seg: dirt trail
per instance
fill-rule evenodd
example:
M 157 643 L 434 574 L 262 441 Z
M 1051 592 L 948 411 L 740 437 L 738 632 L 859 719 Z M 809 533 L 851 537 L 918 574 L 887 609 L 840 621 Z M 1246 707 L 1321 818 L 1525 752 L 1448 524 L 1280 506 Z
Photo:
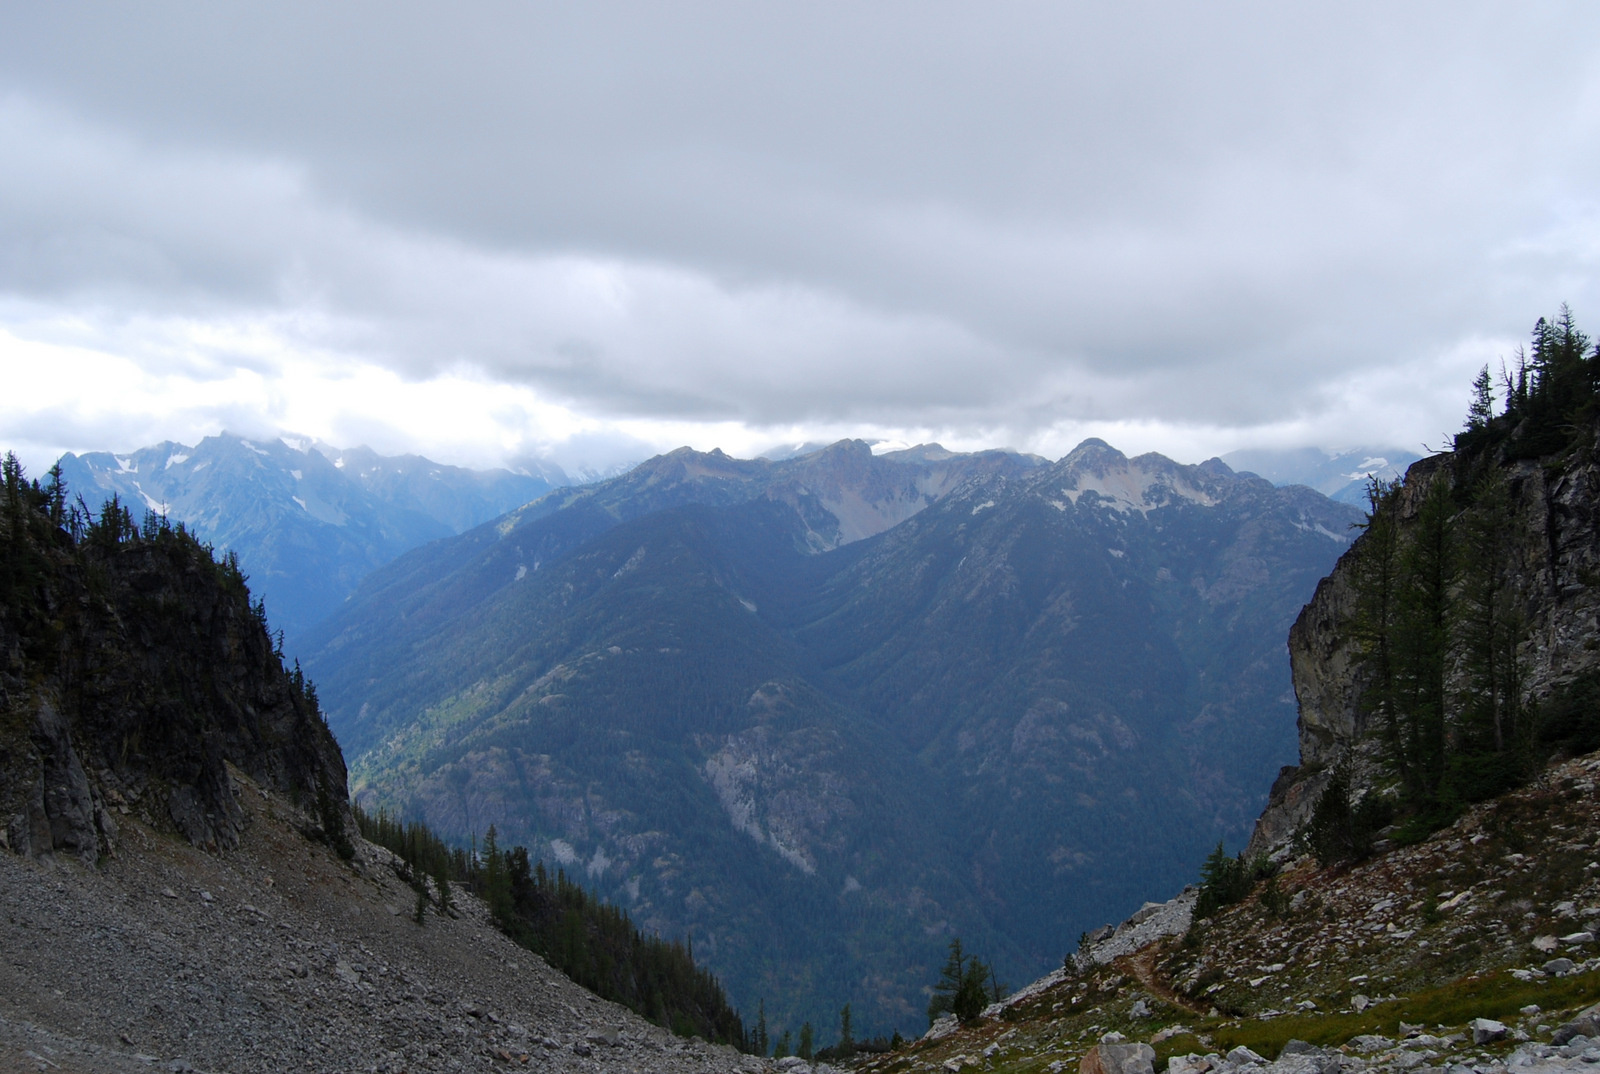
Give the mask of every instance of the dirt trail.
M 1164 1002 L 1195 1015 L 1205 1017 L 1209 1010 L 1179 993 L 1158 976 L 1155 966 L 1157 959 L 1164 952 L 1165 944 L 1152 943 L 1131 954 L 1118 959 L 1112 964 L 1118 969 L 1136 979 L 1144 989 Z

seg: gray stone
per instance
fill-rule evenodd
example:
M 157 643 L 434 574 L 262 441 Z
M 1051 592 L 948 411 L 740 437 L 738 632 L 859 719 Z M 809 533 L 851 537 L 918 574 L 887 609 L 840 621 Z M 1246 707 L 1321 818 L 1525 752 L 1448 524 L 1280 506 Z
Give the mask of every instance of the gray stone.
M 1477 1018 L 1472 1021 L 1470 1026 L 1474 1045 L 1480 1045 L 1504 1039 L 1508 1031 L 1507 1027 L 1501 1022 L 1485 1018 Z
M 1552 1036 L 1552 1043 L 1559 1045 L 1568 1044 L 1578 1037 L 1591 1037 L 1600 1036 L 1600 1003 L 1582 1011 L 1570 1021 L 1557 1028 Z
M 1241 1045 L 1229 1051 L 1225 1057 L 1228 1063 L 1240 1066 L 1251 1064 L 1265 1065 L 1267 1061 L 1264 1057 L 1246 1047 Z
M 1154 1074 L 1155 1050 L 1145 1043 L 1114 1044 L 1098 1044 L 1087 1052 L 1080 1064 L 1080 1074 Z
M 1366 995 L 1357 993 L 1351 997 L 1351 1009 L 1358 1013 L 1365 1011 L 1372 1001 Z
M 1142 998 L 1135 1000 L 1130 1010 L 1130 1017 L 1137 1019 L 1146 1019 L 1152 1016 L 1152 1012 L 1146 1000 Z
M 1384 1036 L 1375 1034 L 1363 1034 L 1353 1038 L 1348 1042 L 1350 1047 L 1360 1052 L 1371 1052 L 1378 1051 L 1393 1047 L 1396 1042 Z
M 1316 1046 L 1302 1040 L 1290 1039 L 1279 1052 L 1279 1059 L 1292 1055 L 1317 1054 L 1322 1050 Z
M 1559 975 L 1572 972 L 1576 966 L 1571 959 L 1562 957 L 1550 960 L 1543 964 L 1542 969 L 1546 974 Z
M 589 1031 L 584 1039 L 593 1044 L 603 1044 L 609 1047 L 618 1047 L 622 1043 L 619 1031 L 612 1027 L 600 1027 Z

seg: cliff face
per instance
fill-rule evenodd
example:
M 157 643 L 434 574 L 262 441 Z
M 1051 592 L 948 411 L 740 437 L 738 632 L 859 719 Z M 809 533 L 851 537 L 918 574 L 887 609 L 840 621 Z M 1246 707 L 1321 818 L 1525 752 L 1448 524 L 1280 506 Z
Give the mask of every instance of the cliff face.
M 118 817 L 132 815 L 208 848 L 234 847 L 246 819 L 236 800 L 230 766 L 293 798 L 317 818 L 311 825 L 336 844 L 344 842 L 348 815 L 344 764 L 337 745 L 315 710 L 314 694 L 285 671 L 236 569 L 213 562 L 210 551 L 178 532 L 148 528 L 142 536 L 123 526 L 77 542 L 27 505 L 14 508 L 0 489 L 0 561 L 0 809 L 4 840 L 13 851 L 37 857 L 60 852 L 91 860 L 116 851 Z
M 1600 515 L 1600 426 L 1592 422 L 1565 452 L 1543 458 L 1506 461 L 1444 453 L 1413 464 L 1392 506 L 1402 536 L 1416 526 L 1421 503 L 1431 483 L 1443 481 L 1453 488 L 1480 478 L 1487 467 L 1496 467 L 1504 474 L 1511 504 L 1511 583 L 1524 628 L 1518 650 L 1523 672 L 1523 699 L 1535 707 L 1578 679 L 1600 670 Z M 1300 765 L 1284 768 L 1272 790 L 1268 806 L 1258 822 L 1246 855 L 1280 853 L 1305 824 L 1318 797 L 1335 768 L 1348 768 L 1355 788 L 1370 788 L 1384 784 L 1383 743 L 1360 706 L 1365 681 L 1355 629 L 1358 562 L 1369 540 L 1363 534 L 1342 557 L 1295 621 L 1288 640 L 1297 705 Z M 1461 689 L 1459 662 L 1449 670 L 1453 689 Z

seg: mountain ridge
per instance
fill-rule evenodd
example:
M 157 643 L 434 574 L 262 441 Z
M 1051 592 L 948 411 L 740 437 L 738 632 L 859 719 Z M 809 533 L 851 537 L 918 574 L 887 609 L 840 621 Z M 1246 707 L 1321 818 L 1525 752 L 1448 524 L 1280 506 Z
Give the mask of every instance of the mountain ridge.
M 1051 465 L 1003 453 L 878 455 L 857 441 L 777 463 L 682 450 L 648 461 L 613 483 L 559 491 L 461 537 L 413 551 L 378 573 L 321 633 L 307 662 L 351 757 L 355 791 L 460 839 L 487 825 L 586 876 L 648 927 L 689 935 L 746 1006 L 765 996 L 769 1016 L 793 1023 L 827 1013 L 788 1002 L 799 965 L 897 965 L 871 983 L 838 979 L 866 1025 L 907 1026 L 951 930 L 992 951 L 1007 973 L 1057 959 L 1062 888 L 1084 891 L 1084 917 L 1138 896 L 1143 880 L 1104 867 L 1115 833 L 1149 808 L 1148 785 L 1184 787 L 1181 809 L 1153 836 L 1152 856 L 1169 875 L 1188 871 L 1219 829 L 1243 836 L 1273 773 L 1291 748 L 1281 633 L 1346 538 L 1354 513 L 1304 489 L 1282 490 L 1214 463 L 1189 468 L 1150 454 L 1133 461 L 1101 443 Z M 727 960 L 759 937 L 783 956 L 767 970 Z M 844 503 L 878 532 L 859 539 L 833 508 Z M 845 926 L 842 936 L 815 932 L 824 905 Z M 979 828 L 973 819 L 993 807 L 1008 821 Z M 1026 884 L 1006 878 L 1009 861 L 1025 862 Z M 1082 803 L 1067 787 L 1087 779 Z
M 308 438 L 287 436 L 258 441 L 225 432 L 190 446 L 168 441 L 129 453 L 99 452 L 63 455 L 58 464 L 68 489 L 94 511 L 113 494 L 136 512 L 150 511 L 179 522 L 215 546 L 236 552 L 268 607 L 274 626 L 285 630 L 292 648 L 306 629 L 335 609 L 367 573 L 412 547 L 454 534 L 538 497 L 565 477 L 557 470 L 537 476 L 502 471 L 473 471 L 437 463 L 415 455 L 385 457 L 365 447 L 339 449 Z

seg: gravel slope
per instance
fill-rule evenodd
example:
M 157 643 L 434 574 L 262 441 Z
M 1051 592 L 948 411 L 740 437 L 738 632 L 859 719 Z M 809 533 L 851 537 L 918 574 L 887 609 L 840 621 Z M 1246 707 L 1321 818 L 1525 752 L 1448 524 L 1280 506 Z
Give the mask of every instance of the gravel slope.
M 412 921 L 413 894 L 393 873 L 390 852 L 363 842 L 349 865 L 298 833 L 304 819 L 294 807 L 236 774 L 237 796 L 251 819 L 238 850 L 212 855 L 123 817 L 118 852 L 97 870 L 63 860 L 39 862 L 0 852 L 0 909 L 5 923 L 0 964 L 0 1069 L 122 1072 L 135 1070 L 424 1072 L 500 1068 L 564 1071 L 759 1071 L 771 1065 L 720 1046 L 680 1040 L 578 987 L 492 928 L 480 903 L 458 892 L 458 919 L 429 914 L 423 927 Z

